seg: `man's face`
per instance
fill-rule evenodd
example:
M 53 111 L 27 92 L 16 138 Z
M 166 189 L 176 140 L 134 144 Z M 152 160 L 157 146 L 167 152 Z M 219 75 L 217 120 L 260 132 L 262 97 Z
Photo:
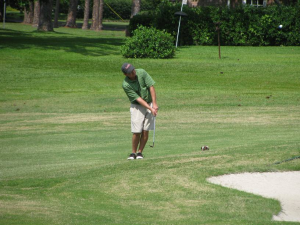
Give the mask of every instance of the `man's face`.
M 129 74 L 123 74 L 126 76 L 131 80 L 135 80 L 136 78 L 136 73 L 135 69 Z

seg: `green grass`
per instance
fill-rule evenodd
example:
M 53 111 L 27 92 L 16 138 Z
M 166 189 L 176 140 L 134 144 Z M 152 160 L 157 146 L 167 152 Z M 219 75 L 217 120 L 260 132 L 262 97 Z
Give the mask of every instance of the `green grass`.
M 231 173 L 300 170 L 299 159 L 279 164 L 273 163 L 300 155 L 299 133 L 300 121 L 300 47 L 221 47 L 222 59 L 218 59 L 218 47 L 180 47 L 174 59 L 161 60 L 147 59 L 124 59 L 120 54 L 120 46 L 125 42 L 124 31 L 108 31 L 97 32 L 63 28 L 55 29 L 55 33 L 38 33 L 32 26 L 8 23 L 5 30 L 0 28 L 0 147 L 0 224 L 199 224 L 262 224 L 294 224 L 287 222 L 271 222 L 272 215 L 280 212 L 280 205 L 278 201 L 261 197 L 211 184 L 206 181 L 208 177 Z M 129 103 L 121 87 L 123 77 L 120 67 L 126 61 L 148 71 L 155 81 L 160 110 L 157 119 L 156 141 L 155 148 L 146 147 L 144 161 L 126 161 L 131 145 Z M 200 149 L 202 145 L 209 145 L 211 149 L 202 153 Z

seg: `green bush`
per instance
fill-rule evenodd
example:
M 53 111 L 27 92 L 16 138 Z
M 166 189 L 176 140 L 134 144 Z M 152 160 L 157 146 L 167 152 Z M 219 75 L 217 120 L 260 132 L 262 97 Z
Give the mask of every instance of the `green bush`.
M 152 27 L 148 28 L 149 27 L 139 26 L 133 33 L 133 37 L 127 39 L 125 45 L 121 46 L 121 52 L 124 57 L 129 58 L 172 58 L 175 54 L 174 39 L 168 32 L 158 30 Z

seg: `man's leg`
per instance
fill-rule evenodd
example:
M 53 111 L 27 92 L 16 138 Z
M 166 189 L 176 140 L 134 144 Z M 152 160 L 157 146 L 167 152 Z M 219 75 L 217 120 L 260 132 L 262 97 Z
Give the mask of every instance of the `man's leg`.
M 145 146 L 148 140 L 149 132 L 150 131 L 143 130 L 140 138 L 140 143 L 138 152 L 142 153 Z
M 137 149 L 138 149 L 138 152 L 142 152 L 148 140 L 149 132 L 150 131 L 147 131 L 143 130 L 142 133 L 134 133 L 132 137 L 132 152 L 135 153 L 136 153 Z M 137 148 L 139 147 L 139 149 Z
M 128 158 L 130 160 L 136 159 L 136 152 L 140 141 L 141 133 L 133 133 L 132 140 L 132 152 Z
M 139 143 L 140 143 L 141 133 L 133 133 L 132 140 L 132 153 L 136 153 Z

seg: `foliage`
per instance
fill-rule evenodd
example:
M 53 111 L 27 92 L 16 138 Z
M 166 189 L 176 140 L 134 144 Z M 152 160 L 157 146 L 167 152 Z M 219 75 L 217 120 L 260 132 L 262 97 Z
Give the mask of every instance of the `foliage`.
M 130 19 L 131 14 L 132 0 L 104 0 L 104 13 L 103 17 L 106 19 L 115 19 L 119 20 L 120 18 L 109 8 L 112 8 L 116 13 L 120 15 L 122 19 L 126 20 Z M 142 0 L 141 3 L 141 11 L 149 11 L 154 10 L 157 5 L 162 1 L 160 0 Z
M 223 9 L 220 14 L 215 17 L 220 21 L 222 21 L 221 29 L 223 42 L 226 45 L 252 45 L 257 46 L 280 45 L 299 45 L 300 37 L 300 5 L 295 6 L 283 6 L 279 7 L 275 6 L 265 7 L 267 8 L 241 7 L 231 10 Z M 283 29 L 278 29 L 279 25 L 283 25 Z
M 132 0 L 104 0 L 103 11 L 103 17 L 104 19 L 115 20 L 120 20 L 120 16 L 123 20 L 129 20 L 131 15 Z M 142 11 L 147 12 L 149 12 L 153 11 L 156 7 L 161 1 L 162 0 L 150 0 L 152 1 L 146 0 L 142 0 L 141 3 L 141 13 Z M 79 4 L 80 6 L 78 17 L 83 18 L 84 14 L 84 9 L 85 1 L 81 0 Z M 92 7 L 93 1 L 91 1 L 90 4 L 90 16 L 92 12 Z
M 188 34 L 192 37 L 193 43 L 193 44 L 198 45 L 211 45 L 216 43 L 215 27 L 213 18 L 209 15 L 211 15 L 215 13 L 214 11 L 218 10 L 218 8 L 212 7 L 198 7 L 196 8 L 188 11 L 188 22 L 187 27 L 191 27 L 193 29 L 189 30 Z
M 174 13 L 180 11 L 181 4 L 177 3 L 178 4 L 173 4 L 168 1 L 163 1 L 156 10 L 155 13 L 155 18 L 154 25 L 159 29 L 164 29 L 175 37 L 177 33 L 178 27 L 179 17 L 174 15 Z M 188 33 L 188 28 L 186 22 L 187 22 L 187 18 L 182 17 L 181 24 L 181 28 L 180 30 L 181 34 Z M 179 41 L 179 43 L 185 43 L 187 44 L 191 41 L 187 38 L 191 37 L 188 35 L 181 35 Z
M 119 15 L 122 19 L 126 20 L 130 19 L 131 11 L 131 7 L 132 1 L 130 0 L 104 0 L 103 13 L 103 18 L 108 19 L 115 19 L 119 20 L 121 19 L 117 16 Z M 112 8 L 118 15 L 115 14 L 111 9 Z
M 141 25 L 145 27 L 151 27 L 155 24 L 153 24 L 154 18 L 154 14 L 150 14 L 148 13 L 146 14 L 138 14 L 133 17 L 130 21 L 128 28 L 130 32 L 130 36 L 133 36 L 133 31 L 139 27 L 139 25 Z
M 174 57 L 175 53 L 174 40 L 172 36 L 167 32 L 158 30 L 152 27 L 148 28 L 149 27 L 139 26 L 133 33 L 133 37 L 127 39 L 126 43 L 121 48 L 121 52 L 124 57 L 131 58 L 170 58 Z
M 263 46 L 286 45 L 300 45 L 300 3 L 293 6 L 271 6 L 264 8 L 259 8 L 251 6 L 241 6 L 231 9 L 219 7 L 202 7 L 190 8 L 186 6 L 182 9 L 189 16 L 182 18 L 180 30 L 179 43 L 182 45 L 217 45 L 217 40 L 214 22 L 221 22 L 221 41 L 223 45 L 231 45 L 235 46 L 240 45 Z M 175 37 L 177 35 L 177 31 L 179 18 L 174 15 L 175 12 L 180 11 L 180 4 L 173 4 L 169 2 L 162 2 L 156 10 L 151 16 L 147 15 L 141 15 L 137 18 L 133 18 L 130 22 L 130 31 L 136 29 L 138 24 L 147 26 L 151 25 L 161 30 L 165 30 Z M 282 29 L 277 28 L 279 25 L 283 25 Z

